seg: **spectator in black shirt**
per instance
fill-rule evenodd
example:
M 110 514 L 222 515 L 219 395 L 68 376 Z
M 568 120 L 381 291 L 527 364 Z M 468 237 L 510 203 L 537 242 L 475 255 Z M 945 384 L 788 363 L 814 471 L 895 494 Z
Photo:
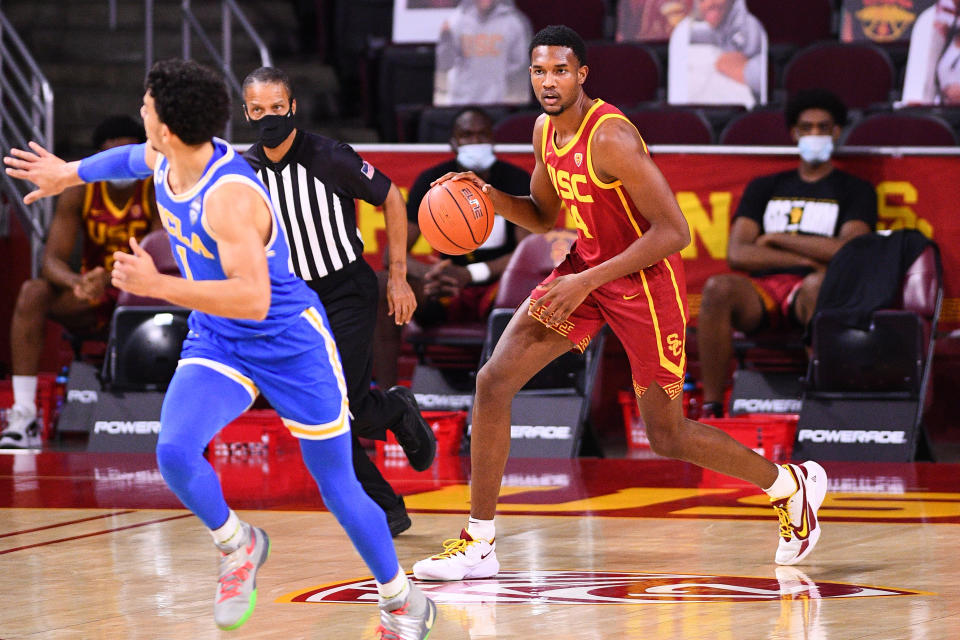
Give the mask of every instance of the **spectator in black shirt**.
M 750 333 L 766 327 L 803 327 L 810 321 L 827 263 L 842 245 L 854 237 L 874 231 L 877 220 L 877 196 L 872 184 L 834 167 L 829 158 L 846 121 L 847 107 L 833 94 L 823 90 L 810 90 L 798 94 L 786 105 L 786 120 L 802 157 L 797 169 L 753 179 L 746 187 L 731 226 L 728 253 L 729 267 L 742 273 L 714 275 L 705 283 L 698 321 L 698 342 L 703 384 L 703 410 L 705 416 L 722 417 L 724 388 L 732 354 L 732 329 Z
M 393 432 L 416 470 L 428 469 L 437 450 L 434 434 L 422 417 L 410 389 L 395 387 L 386 392 L 371 386 L 373 337 L 378 309 L 378 277 L 363 257 L 363 244 L 356 224 L 355 197 L 384 208 L 388 243 L 392 250 L 387 287 L 388 310 L 398 324 L 409 322 L 417 303 L 406 279 L 406 221 L 402 196 L 391 180 L 359 156 L 349 145 L 295 128 L 296 103 L 287 75 L 277 68 L 260 68 L 248 75 L 243 84 L 244 111 L 259 139 L 245 155 L 267 188 L 289 241 L 291 269 L 316 291 L 324 307 L 340 353 L 350 406 L 355 470 L 364 489 L 385 512 L 394 537 L 411 525 L 404 503 L 362 449 L 356 436 L 384 441 L 387 428 Z
M 499 280 L 516 246 L 529 232 L 497 215 L 489 238 L 480 248 L 468 254 L 459 256 L 445 256 L 432 265 L 407 257 L 407 272 L 419 304 L 414 316 L 418 324 L 425 327 L 438 325 L 447 322 L 466 322 L 483 320 L 491 309 Z M 450 144 L 456 158 L 424 170 L 417 178 L 408 195 L 407 206 L 408 229 L 406 251 L 410 250 L 419 237 L 418 214 L 420 202 L 430 188 L 430 183 L 448 172 L 473 171 L 487 182 L 511 195 L 528 195 L 530 186 L 530 174 L 512 164 L 496 159 L 493 150 L 493 120 L 483 109 L 467 106 L 456 115 Z M 400 348 L 401 328 L 381 313 L 378 323 L 375 354 L 375 368 L 378 382 L 384 385 L 395 384 L 397 377 L 396 366 Z

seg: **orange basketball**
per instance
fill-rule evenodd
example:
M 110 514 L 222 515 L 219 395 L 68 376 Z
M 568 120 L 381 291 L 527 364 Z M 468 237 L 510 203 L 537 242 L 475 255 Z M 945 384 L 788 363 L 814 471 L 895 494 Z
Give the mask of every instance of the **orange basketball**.
M 460 255 L 469 253 L 483 244 L 489 236 L 493 226 L 494 214 L 493 206 L 488 196 L 475 184 L 468 180 L 449 180 L 431 187 L 419 205 L 418 220 L 421 232 L 431 246 L 443 254 L 452 255 Z

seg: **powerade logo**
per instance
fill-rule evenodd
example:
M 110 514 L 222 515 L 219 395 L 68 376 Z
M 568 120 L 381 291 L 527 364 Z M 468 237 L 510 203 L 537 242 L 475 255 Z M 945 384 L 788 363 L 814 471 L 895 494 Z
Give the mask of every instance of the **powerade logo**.
M 533 439 L 556 440 L 570 440 L 572 437 L 572 430 L 570 426 L 536 425 L 511 425 L 511 439 Z
M 103 433 L 113 435 L 138 435 L 159 434 L 160 430 L 160 421 L 95 421 L 94 433 Z
M 81 390 L 73 389 L 75 390 L 69 390 L 67 394 L 67 402 L 75 402 L 83 404 L 93 404 L 98 402 L 98 394 L 96 390 L 85 389 Z
M 899 430 L 895 431 L 887 430 L 855 430 L 801 429 L 798 436 L 799 442 L 858 444 L 902 445 L 907 443 L 905 431 Z
M 787 398 L 763 399 L 755 398 L 742 398 L 740 399 L 735 399 L 733 404 L 732 413 L 799 413 L 803 402 L 799 399 Z
M 430 410 L 462 410 L 472 408 L 473 400 L 473 396 L 467 394 L 463 395 L 441 394 L 426 394 L 416 393 L 415 396 L 418 404 L 421 409 Z

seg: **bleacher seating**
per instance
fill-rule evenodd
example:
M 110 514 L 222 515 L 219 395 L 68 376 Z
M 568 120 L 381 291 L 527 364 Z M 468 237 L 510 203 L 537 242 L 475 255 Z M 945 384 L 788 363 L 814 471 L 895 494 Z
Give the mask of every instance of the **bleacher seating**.
M 782 109 L 762 109 L 744 113 L 728 123 L 719 136 L 719 143 L 726 145 L 784 145 L 789 146 L 794 144 L 788 130 Z
M 783 82 L 788 98 L 805 89 L 820 88 L 832 91 L 851 109 L 863 109 L 875 104 L 888 102 L 891 98 L 895 72 L 889 55 L 882 49 L 872 44 L 827 42 L 815 44 L 802 50 L 792 57 L 784 72 Z
M 711 144 L 713 140 L 713 133 L 709 122 L 700 111 L 691 109 L 664 106 L 646 108 L 630 111 L 625 114 L 636 127 L 647 144 Z
M 956 146 L 958 137 L 948 123 L 936 115 L 919 113 L 895 113 L 875 113 L 855 123 L 847 132 L 843 142 L 846 146 Z
M 590 42 L 587 49 L 589 72 L 584 88 L 587 94 L 592 98 L 599 98 L 620 108 L 625 109 L 658 99 L 663 78 L 660 64 L 655 54 L 645 46 L 635 43 Z
M 552 0 L 548 2 L 541 0 L 516 0 L 515 4 L 530 20 L 533 33 L 549 25 L 556 24 L 566 24 L 577 30 L 584 40 L 597 40 L 605 37 L 606 3 L 602 0 Z

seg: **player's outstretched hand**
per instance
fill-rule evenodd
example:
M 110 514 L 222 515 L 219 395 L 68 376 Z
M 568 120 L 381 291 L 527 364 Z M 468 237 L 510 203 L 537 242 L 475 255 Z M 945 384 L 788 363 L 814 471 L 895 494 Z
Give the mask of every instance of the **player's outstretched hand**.
M 29 143 L 30 151 L 12 147 L 9 156 L 5 156 L 3 160 L 6 167 L 6 173 L 15 178 L 28 181 L 36 185 L 37 189 L 27 194 L 23 200 L 25 204 L 31 204 L 42 198 L 59 194 L 66 188 L 77 182 L 72 168 L 63 160 L 48 151 L 38 143 L 31 141 Z
M 127 291 L 136 295 L 157 297 L 156 286 L 156 280 L 159 275 L 152 258 L 139 244 L 135 237 L 130 237 L 130 246 L 133 252 L 132 254 L 119 251 L 114 253 L 115 262 L 111 275 L 112 284 L 120 290 Z

